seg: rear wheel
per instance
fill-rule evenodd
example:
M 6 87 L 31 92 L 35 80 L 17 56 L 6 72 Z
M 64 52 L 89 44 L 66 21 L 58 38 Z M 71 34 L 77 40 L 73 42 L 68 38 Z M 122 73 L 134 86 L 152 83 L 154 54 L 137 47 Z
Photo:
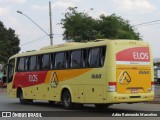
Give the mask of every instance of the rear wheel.
M 65 90 L 62 95 L 62 100 L 63 104 L 66 109 L 72 109 L 73 108 L 73 104 L 71 99 L 71 95 L 69 91 L 67 90 Z

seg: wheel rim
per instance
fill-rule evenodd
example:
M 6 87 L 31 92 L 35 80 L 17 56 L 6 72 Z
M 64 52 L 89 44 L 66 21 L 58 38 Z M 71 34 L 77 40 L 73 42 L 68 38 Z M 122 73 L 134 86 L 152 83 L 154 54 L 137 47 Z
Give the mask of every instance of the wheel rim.
M 23 101 L 23 94 L 21 93 L 20 97 L 20 101 Z
M 66 90 L 63 94 L 63 103 L 65 108 L 70 109 L 72 107 L 71 96 L 69 92 L 67 91 Z
M 20 103 L 24 103 L 23 93 L 21 91 L 19 99 L 20 101 Z
M 68 94 L 66 97 L 66 101 L 69 105 L 70 101 L 70 96 Z
M 69 94 L 66 94 L 65 96 L 65 100 L 64 101 L 66 105 L 66 106 L 70 106 L 69 105 L 71 101 Z

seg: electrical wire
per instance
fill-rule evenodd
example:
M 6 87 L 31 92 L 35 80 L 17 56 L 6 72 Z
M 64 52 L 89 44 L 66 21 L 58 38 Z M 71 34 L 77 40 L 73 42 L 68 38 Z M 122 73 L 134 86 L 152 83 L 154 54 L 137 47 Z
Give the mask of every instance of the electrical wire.
M 34 40 L 31 41 L 23 44 L 20 44 L 20 46 L 23 46 L 37 41 L 48 36 L 49 35 L 44 35 L 46 36 L 43 36 Z
M 23 46 L 37 41 L 48 36 L 49 35 L 44 35 L 46 36 L 43 36 L 34 40 L 31 41 L 20 45 L 21 46 Z M 63 35 L 61 34 L 52 34 L 55 35 Z
M 160 22 L 160 20 L 153 20 L 155 21 L 151 21 L 142 23 L 140 23 L 132 26 L 135 27 L 147 26 L 151 25 L 160 24 L 160 23 L 156 23 L 159 22 Z M 43 36 L 34 40 L 20 45 L 21 46 L 23 46 L 37 41 L 48 36 L 49 35 L 44 35 L 46 36 Z M 52 34 L 55 35 L 64 35 L 62 34 Z
M 151 21 L 138 24 L 132 26 L 135 27 L 144 26 L 149 25 L 160 24 L 156 22 L 160 22 L 160 20 L 153 20 L 155 21 Z M 152 24 L 153 23 L 155 24 Z

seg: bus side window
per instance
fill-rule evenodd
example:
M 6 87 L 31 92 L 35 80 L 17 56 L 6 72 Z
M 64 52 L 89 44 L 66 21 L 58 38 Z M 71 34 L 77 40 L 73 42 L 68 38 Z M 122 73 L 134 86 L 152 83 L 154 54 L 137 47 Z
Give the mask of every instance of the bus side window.
M 106 47 L 101 47 L 101 48 L 100 52 L 101 50 L 100 57 L 100 66 L 103 66 L 104 64 L 106 52 Z
M 10 60 L 9 63 L 11 66 L 8 66 L 7 79 L 8 84 L 9 83 L 12 82 L 14 73 L 15 59 L 16 58 L 14 58 Z
M 25 58 L 23 57 L 19 58 L 18 59 L 18 66 L 17 71 L 24 71 L 25 69 Z
M 46 55 L 42 55 L 42 62 L 41 65 L 42 63 L 41 68 L 42 70 L 46 70 L 50 69 L 50 54 L 44 54 Z
M 88 58 L 87 60 L 88 56 L 88 49 L 83 49 L 82 52 L 82 67 L 84 68 L 88 67 Z
M 91 48 L 89 51 L 88 61 L 89 63 L 89 67 L 99 67 L 100 63 L 99 65 L 100 61 L 100 53 L 99 55 L 100 51 L 100 48 Z
M 36 69 L 37 65 L 37 57 L 36 56 L 32 56 L 31 55 L 30 60 L 29 64 L 30 62 L 29 67 L 30 72 L 31 71 L 38 70 Z
M 55 68 L 55 53 L 52 53 L 51 56 L 50 68 L 53 69 Z
M 25 57 L 24 68 L 25 66 L 24 71 L 28 71 L 28 63 L 29 57 Z
M 41 56 L 39 55 L 38 54 L 37 58 L 36 62 L 37 60 L 36 65 L 36 70 L 40 70 L 41 68 Z
M 61 53 L 56 53 L 55 58 L 55 69 L 60 69 L 64 68 L 64 60 L 65 56 L 64 52 L 59 52 Z
M 72 52 L 68 51 L 66 52 L 65 53 L 65 62 L 64 60 L 65 64 L 65 68 L 70 68 L 70 53 Z
M 82 67 L 82 50 L 74 50 L 76 51 L 72 51 L 71 56 L 71 63 L 70 64 L 71 68 L 78 68 Z

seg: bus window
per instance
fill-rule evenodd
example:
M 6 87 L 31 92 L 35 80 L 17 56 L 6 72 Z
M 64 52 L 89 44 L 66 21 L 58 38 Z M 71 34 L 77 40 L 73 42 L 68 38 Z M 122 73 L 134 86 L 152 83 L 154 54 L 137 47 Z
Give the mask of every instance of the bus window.
M 64 59 L 65 57 L 64 52 L 59 52 L 61 53 L 56 53 L 55 58 L 55 69 L 59 69 L 64 68 Z
M 7 77 L 7 81 L 8 83 L 12 82 L 13 78 L 14 71 L 15 59 L 11 59 L 9 62 L 8 71 L 7 75 L 8 73 Z
M 100 62 L 99 59 L 100 61 L 99 57 L 100 58 L 99 54 L 100 52 L 100 48 L 91 48 L 89 52 L 89 56 L 88 61 L 89 63 L 89 67 L 98 67 Z
M 50 57 L 50 62 L 51 60 L 50 64 L 50 68 L 53 69 L 54 69 L 54 68 L 55 64 L 54 66 L 55 61 L 54 63 L 55 59 L 54 60 L 55 56 L 55 53 L 52 53 Z
M 36 69 L 37 65 L 37 57 L 35 56 L 31 56 L 30 59 L 29 66 L 29 70 L 31 71 L 38 70 Z
M 25 59 L 25 66 L 24 64 L 25 69 L 23 70 L 28 71 L 28 64 L 29 58 L 27 56 Z
M 75 50 L 77 51 L 72 51 L 71 56 L 71 65 L 70 63 L 71 67 L 72 68 L 78 68 L 82 67 L 82 51 L 80 50 Z
M 65 53 L 65 68 L 69 68 L 70 66 L 70 53 L 72 52 L 68 51 L 66 52 Z
M 82 66 L 83 68 L 88 67 L 88 49 L 83 49 L 82 52 L 83 50 L 82 55 Z
M 41 66 L 41 56 L 37 56 L 36 59 L 37 59 L 36 62 L 37 60 L 36 66 L 36 70 L 40 70 Z
M 46 54 L 42 56 L 42 62 L 41 65 L 42 63 L 41 69 L 45 70 L 50 69 L 50 54 Z
M 100 60 L 100 66 L 103 66 L 104 64 L 106 51 L 106 47 L 101 47 Z
M 20 71 L 24 71 L 25 69 L 24 65 L 25 67 L 24 62 L 25 64 L 25 58 L 24 57 L 20 57 L 22 58 L 19 58 L 18 63 L 18 69 L 16 70 Z

